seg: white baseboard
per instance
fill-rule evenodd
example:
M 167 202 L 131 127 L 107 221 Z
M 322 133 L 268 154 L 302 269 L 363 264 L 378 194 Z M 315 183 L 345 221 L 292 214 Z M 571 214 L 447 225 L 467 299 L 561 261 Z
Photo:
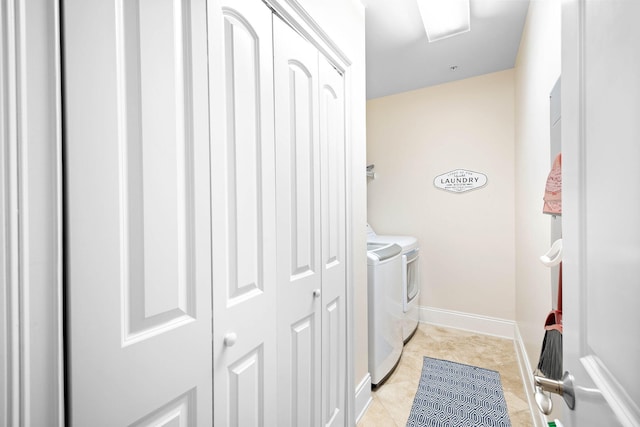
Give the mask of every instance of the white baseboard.
M 546 427 L 548 424 L 545 416 L 536 406 L 533 392 L 535 388 L 533 380 L 533 369 L 527 356 L 525 346 L 517 324 L 514 326 L 514 345 L 521 375 L 523 382 L 528 403 L 535 427 Z
M 371 377 L 368 372 L 356 388 L 355 407 L 356 419 L 356 423 L 359 421 L 366 411 L 372 401 L 371 392 Z
M 422 322 L 452 328 L 465 330 L 503 338 L 514 339 L 515 321 L 454 311 L 435 308 L 434 307 L 420 306 L 420 321 Z

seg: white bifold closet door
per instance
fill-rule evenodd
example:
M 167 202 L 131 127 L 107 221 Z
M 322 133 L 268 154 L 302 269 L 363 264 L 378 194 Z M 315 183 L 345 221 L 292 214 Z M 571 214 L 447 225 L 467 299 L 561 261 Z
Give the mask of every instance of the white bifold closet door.
M 72 426 L 156 426 L 161 425 L 212 426 L 210 170 L 206 7 L 205 0 L 67 0 L 63 2 L 64 69 L 65 249 L 67 308 L 68 424 Z
M 315 48 L 279 19 L 274 18 L 274 82 L 275 90 L 278 260 L 278 300 L 277 323 L 278 347 L 278 426 L 286 427 L 305 426 L 319 426 L 321 403 L 321 307 L 322 297 L 320 181 L 320 158 L 317 98 L 318 80 L 318 54 Z
M 346 181 L 345 165 L 346 159 L 345 137 L 344 78 L 323 56 L 319 54 L 319 100 L 321 175 L 322 249 L 321 254 L 322 288 L 322 418 L 324 426 L 336 427 L 348 425 L 346 418 L 346 391 L 352 389 L 346 378 L 346 210 Z
M 276 413 L 278 373 L 276 369 L 276 276 L 275 181 L 273 95 L 272 12 L 261 1 L 222 0 L 209 5 L 209 37 L 211 85 L 212 173 L 213 283 L 214 426 L 277 426 Z
M 313 46 L 280 19 L 274 17 L 274 79 L 276 154 L 277 256 L 278 426 L 345 426 L 346 351 L 345 346 L 345 258 L 344 105 L 342 77 Z
M 343 78 L 316 49 L 258 0 L 64 0 L 65 206 L 69 425 L 76 426 L 344 426 L 347 383 L 345 329 L 345 147 Z
M 345 344 L 345 283 L 344 102 L 342 77 L 313 46 L 259 2 L 241 0 L 222 0 L 209 7 L 209 44 L 211 81 L 213 270 L 214 418 L 216 426 L 345 426 L 346 349 Z

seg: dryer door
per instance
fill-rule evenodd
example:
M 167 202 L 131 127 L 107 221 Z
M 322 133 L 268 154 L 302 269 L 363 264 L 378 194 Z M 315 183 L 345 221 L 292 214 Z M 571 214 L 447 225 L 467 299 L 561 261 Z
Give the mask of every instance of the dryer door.
M 419 248 L 413 249 L 415 250 L 410 251 L 403 255 L 403 306 L 404 312 L 408 312 L 410 303 L 418 296 L 420 287 L 419 282 Z

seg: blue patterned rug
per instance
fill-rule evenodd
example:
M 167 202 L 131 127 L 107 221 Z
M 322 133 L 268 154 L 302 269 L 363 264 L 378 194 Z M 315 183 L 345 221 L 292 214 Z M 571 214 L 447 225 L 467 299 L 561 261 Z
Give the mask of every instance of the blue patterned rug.
M 425 357 L 420 381 L 406 427 L 483 427 L 488 426 L 511 427 L 499 373 L 495 371 L 449 361 Z

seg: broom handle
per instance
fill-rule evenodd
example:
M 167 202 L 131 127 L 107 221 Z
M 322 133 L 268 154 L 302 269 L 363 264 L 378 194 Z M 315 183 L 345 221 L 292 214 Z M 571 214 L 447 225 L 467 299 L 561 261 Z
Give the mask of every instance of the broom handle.
M 562 262 L 560 262 L 559 267 L 558 291 L 557 302 L 557 310 L 562 313 L 562 266 Z

